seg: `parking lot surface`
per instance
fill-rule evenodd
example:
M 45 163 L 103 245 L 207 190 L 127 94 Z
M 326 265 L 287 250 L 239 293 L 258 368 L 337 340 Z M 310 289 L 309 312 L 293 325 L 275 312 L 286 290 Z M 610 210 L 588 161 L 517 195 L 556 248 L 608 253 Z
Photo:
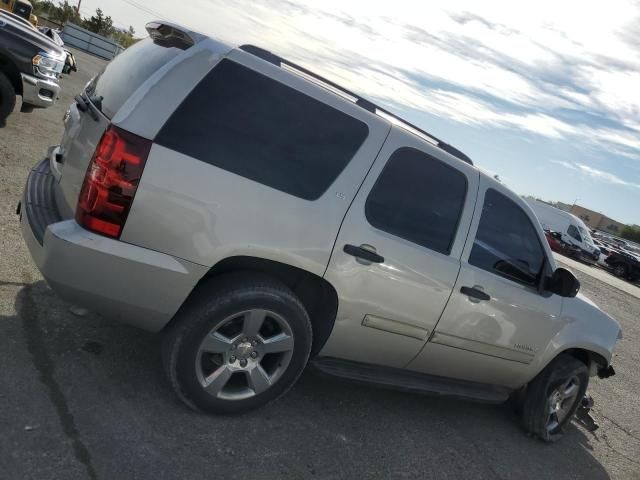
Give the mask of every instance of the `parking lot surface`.
M 573 270 L 577 270 L 585 273 L 617 289 L 627 293 L 635 298 L 640 299 L 640 282 L 632 283 L 623 279 L 615 277 L 611 271 L 599 265 L 583 262 L 554 253 L 555 258 L 560 264 Z
M 582 291 L 623 324 L 624 334 L 613 361 L 618 375 L 608 380 L 595 380 L 590 390 L 596 402 L 594 416 L 602 427 L 593 434 L 573 424 L 564 439 L 550 446 L 525 436 L 508 408 L 390 391 L 343 382 L 308 371 L 285 397 L 261 410 L 238 417 L 205 416 L 190 411 L 177 400 L 166 381 L 160 365 L 159 336 L 118 324 L 93 313 L 78 317 L 46 285 L 33 265 L 20 235 L 15 210 L 29 169 L 39 160 L 49 145 L 59 141 L 65 108 L 104 62 L 78 51 L 79 72 L 63 79 L 63 95 L 56 107 L 28 114 L 14 113 L 0 134 L 0 479 L 185 479 L 216 478 L 274 479 L 319 478 L 327 479 L 382 478 L 494 479 L 498 478 L 567 479 L 640 478 L 640 417 L 637 413 L 640 388 L 640 299 L 582 271 L 575 272 L 582 282 Z

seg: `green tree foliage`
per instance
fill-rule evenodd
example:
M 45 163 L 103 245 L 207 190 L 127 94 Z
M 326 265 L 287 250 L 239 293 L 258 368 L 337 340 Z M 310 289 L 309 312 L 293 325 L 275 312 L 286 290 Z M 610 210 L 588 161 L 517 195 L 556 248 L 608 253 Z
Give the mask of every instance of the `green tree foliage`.
M 118 29 L 114 25 L 113 20 L 109 15 L 105 15 L 102 9 L 98 8 L 94 14 L 88 18 L 83 18 L 76 9 L 75 2 L 71 5 L 68 0 L 64 0 L 55 2 L 51 0 L 32 0 L 36 15 L 46 17 L 57 23 L 63 24 L 67 22 L 72 22 L 100 35 L 111 38 L 126 48 L 130 46 L 138 40 L 134 37 L 135 31 L 131 25 L 127 31 Z
M 127 48 L 132 45 L 139 40 L 134 37 L 135 33 L 134 28 L 130 26 L 128 31 L 123 31 L 117 30 L 112 36 L 112 38 L 125 48 Z
M 626 226 L 621 230 L 620 236 L 625 239 L 630 240 L 637 243 L 640 243 L 640 227 L 634 226 Z
M 74 6 L 69 3 L 68 0 L 61 1 L 56 4 L 52 1 L 48 0 L 42 0 L 44 1 L 32 2 L 36 15 L 44 15 L 56 22 L 63 23 L 70 22 L 77 23 L 81 23 L 82 20 L 80 15 Z
M 84 28 L 98 34 L 106 37 L 110 37 L 116 30 L 114 27 L 112 18 L 109 16 L 105 16 L 102 10 L 98 8 L 95 13 L 96 14 L 87 19 L 84 19 L 83 24 Z

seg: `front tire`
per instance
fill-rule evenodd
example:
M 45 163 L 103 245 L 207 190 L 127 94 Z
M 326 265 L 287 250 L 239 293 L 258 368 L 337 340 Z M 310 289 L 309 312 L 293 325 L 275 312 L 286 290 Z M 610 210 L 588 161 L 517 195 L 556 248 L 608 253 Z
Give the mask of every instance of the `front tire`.
M 559 440 L 563 435 L 564 426 L 568 423 L 575 413 L 587 389 L 589 379 L 588 368 L 584 363 L 567 354 L 561 354 L 550 363 L 527 387 L 522 405 L 522 419 L 524 427 L 528 432 L 546 442 L 553 442 Z
M 169 379 L 176 393 L 191 409 L 224 414 L 241 413 L 263 406 L 283 394 L 295 383 L 307 364 L 312 344 L 311 324 L 306 310 L 298 298 L 284 285 L 270 278 L 258 275 L 240 274 L 219 277 L 200 285 L 177 314 L 165 335 L 163 346 L 163 359 Z
M 12 84 L 11 83 L 4 73 L 0 72 L 0 126 L 4 125 L 6 119 L 15 108 L 16 100 L 16 94 Z

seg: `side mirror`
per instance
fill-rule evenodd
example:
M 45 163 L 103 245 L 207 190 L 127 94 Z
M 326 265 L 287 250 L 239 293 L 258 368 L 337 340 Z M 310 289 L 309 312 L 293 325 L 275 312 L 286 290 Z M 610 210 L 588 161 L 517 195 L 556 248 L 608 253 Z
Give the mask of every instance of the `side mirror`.
M 567 269 L 559 267 L 552 274 L 548 281 L 548 290 L 551 292 L 563 297 L 567 297 L 571 298 L 576 296 L 580 288 L 580 283 L 573 273 Z

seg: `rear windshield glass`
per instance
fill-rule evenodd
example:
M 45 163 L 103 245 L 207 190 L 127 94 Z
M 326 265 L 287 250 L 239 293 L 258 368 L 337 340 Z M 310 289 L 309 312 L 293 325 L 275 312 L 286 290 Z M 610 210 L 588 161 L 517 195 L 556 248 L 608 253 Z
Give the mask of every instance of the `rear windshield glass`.
M 91 97 L 96 98 L 102 97 L 102 102 L 93 102 L 107 118 L 112 118 L 129 97 L 156 71 L 183 51 L 177 48 L 168 48 L 154 44 L 152 39 L 148 38 L 135 44 L 113 59 L 88 87 L 87 92 Z
M 317 200 L 334 181 L 356 153 L 368 135 L 368 128 L 366 124 L 326 104 L 268 77 L 229 60 L 223 60 L 192 92 L 170 118 L 155 139 L 158 144 L 270 187 L 307 200 Z

